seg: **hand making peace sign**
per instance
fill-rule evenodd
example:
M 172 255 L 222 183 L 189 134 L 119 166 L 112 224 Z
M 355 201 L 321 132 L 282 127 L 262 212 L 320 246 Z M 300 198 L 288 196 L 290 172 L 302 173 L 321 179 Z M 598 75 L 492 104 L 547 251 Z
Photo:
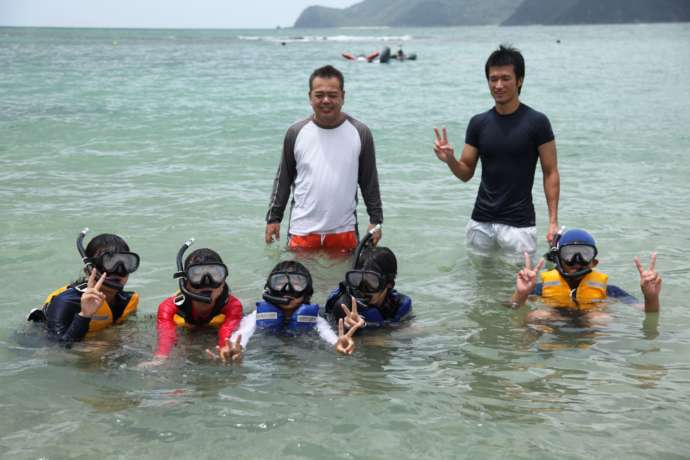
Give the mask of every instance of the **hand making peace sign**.
M 354 352 L 355 348 L 354 340 L 352 339 L 352 335 L 358 330 L 360 326 L 356 325 L 349 329 L 347 333 L 344 332 L 344 320 L 345 319 L 341 318 L 338 323 L 338 333 L 339 337 L 336 343 L 336 351 L 340 353 L 350 355 Z
M 638 256 L 634 257 L 634 262 L 640 274 L 640 286 L 646 300 L 649 298 L 658 298 L 660 292 L 662 281 L 661 276 L 655 271 L 656 259 L 657 254 L 652 252 L 650 266 L 645 271 Z
M 341 307 L 346 316 L 345 315 L 344 322 L 345 328 L 349 330 L 354 327 L 358 329 L 364 326 L 365 322 L 363 318 L 358 314 L 358 310 L 357 303 L 355 298 L 351 296 L 351 304 L 352 310 L 348 309 L 345 304 L 341 304 Z
M 440 160 L 448 164 L 450 160 L 454 161 L 455 157 L 454 150 L 452 146 L 448 141 L 446 128 L 444 127 L 442 130 L 442 137 L 437 128 L 434 129 L 436 140 L 435 140 L 433 149 L 439 159 Z
M 525 267 L 516 274 L 516 291 L 522 298 L 527 296 L 535 289 L 538 274 L 545 262 L 542 257 L 534 269 L 531 268 L 531 260 L 528 253 L 524 252 Z
M 107 274 L 104 272 L 96 282 L 96 270 L 91 270 L 87 283 L 87 286 L 82 295 L 81 300 L 81 308 L 80 315 L 87 318 L 91 318 L 100 307 L 106 298 L 105 294 L 100 290 L 106 278 Z

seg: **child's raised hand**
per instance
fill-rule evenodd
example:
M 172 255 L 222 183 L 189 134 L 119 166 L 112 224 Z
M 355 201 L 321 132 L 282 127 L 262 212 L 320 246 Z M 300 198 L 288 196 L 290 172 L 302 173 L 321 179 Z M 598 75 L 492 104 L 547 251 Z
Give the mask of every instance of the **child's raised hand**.
M 106 273 L 103 273 L 96 282 L 96 269 L 92 270 L 87 282 L 87 286 L 81 298 L 81 308 L 80 315 L 89 318 L 93 316 L 100 307 L 105 299 L 105 294 L 100 290 L 106 278 Z
M 660 275 L 655 271 L 656 259 L 657 254 L 654 252 L 651 256 L 651 261 L 649 267 L 645 270 L 638 256 L 634 257 L 634 262 L 640 274 L 640 286 L 646 300 L 651 299 L 658 298 L 661 289 L 662 279 Z
M 351 304 L 352 310 L 348 309 L 345 304 L 341 304 L 341 308 L 345 314 L 344 323 L 345 328 L 349 330 L 356 326 L 356 330 L 365 325 L 365 321 L 358 313 L 357 300 L 353 297 L 351 297 Z
M 531 268 L 531 260 L 528 253 L 524 252 L 525 267 L 516 274 L 516 291 L 521 296 L 528 296 L 535 288 L 538 274 L 545 262 L 542 257 L 534 269 Z

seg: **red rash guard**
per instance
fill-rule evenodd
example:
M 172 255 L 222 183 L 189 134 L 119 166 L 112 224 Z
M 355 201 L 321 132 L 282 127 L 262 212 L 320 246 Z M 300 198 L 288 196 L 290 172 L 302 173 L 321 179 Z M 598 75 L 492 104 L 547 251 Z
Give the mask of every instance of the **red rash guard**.
M 191 306 L 191 302 L 188 298 L 183 305 L 177 306 L 174 301 L 177 295 L 173 295 L 162 302 L 158 307 L 157 320 L 157 332 L 158 338 L 156 356 L 167 357 L 176 343 L 178 325 L 175 320 L 175 315 L 184 320 L 186 328 L 207 325 L 216 317 L 224 314 L 224 319 L 218 330 L 218 346 L 223 347 L 228 339 L 238 326 L 242 317 L 243 309 L 239 300 L 232 295 L 228 295 L 224 304 L 215 306 L 207 318 L 198 317 Z M 223 301 L 221 296 L 219 303 Z

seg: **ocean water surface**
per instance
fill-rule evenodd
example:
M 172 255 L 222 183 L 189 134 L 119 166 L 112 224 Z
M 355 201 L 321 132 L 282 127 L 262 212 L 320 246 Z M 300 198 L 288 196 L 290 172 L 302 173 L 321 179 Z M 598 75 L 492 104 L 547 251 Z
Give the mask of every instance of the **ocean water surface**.
M 213 31 L 44 29 L 0 28 L 0 270 L 2 277 L 0 340 L 0 456 L 13 459 L 210 457 L 271 458 L 669 458 L 690 458 L 690 307 L 686 290 L 690 284 L 690 165 L 690 112 L 684 76 L 690 66 L 690 24 L 621 26 L 489 27 L 434 29 L 240 30 Z M 230 270 L 229 284 L 250 313 L 273 264 L 290 256 L 281 245 L 263 244 L 264 217 L 286 127 L 309 114 L 307 78 L 313 69 L 329 62 L 346 74 L 345 111 L 368 124 L 374 134 L 385 215 L 383 244 L 395 250 L 399 264 L 398 288 L 413 298 L 416 317 L 411 327 L 359 337 L 355 355 L 343 358 L 314 338 L 253 337 L 241 366 L 223 366 L 206 359 L 204 349 L 215 344 L 214 331 L 182 335 L 170 362 L 154 370 L 136 367 L 151 358 L 156 342 L 155 313 L 159 301 L 174 292 L 175 253 L 187 237 L 219 251 Z M 610 305 L 611 323 L 596 329 L 558 328 L 538 332 L 524 325 L 524 313 L 506 309 L 518 265 L 509 260 L 472 255 L 464 245 L 464 230 L 480 180 L 461 184 L 432 153 L 433 127 L 445 126 L 459 151 L 469 117 L 492 106 L 483 72 L 485 58 L 502 41 L 522 49 L 527 65 L 522 101 L 549 116 L 556 135 L 561 176 L 560 223 L 591 230 L 599 244 L 601 267 L 617 285 L 640 297 L 638 275 L 631 258 L 658 252 L 657 268 L 664 278 L 659 316 L 619 304 Z M 81 267 L 74 241 L 83 227 L 122 235 L 143 260 L 128 286 L 141 294 L 138 317 L 67 350 L 49 343 L 24 317 L 52 290 L 77 277 Z M 319 256 L 304 260 L 314 275 L 317 302 L 336 286 L 350 262 Z M 344 61 L 342 51 L 360 54 L 400 45 L 419 60 L 386 65 Z M 539 171 L 533 187 L 542 253 L 546 210 Z

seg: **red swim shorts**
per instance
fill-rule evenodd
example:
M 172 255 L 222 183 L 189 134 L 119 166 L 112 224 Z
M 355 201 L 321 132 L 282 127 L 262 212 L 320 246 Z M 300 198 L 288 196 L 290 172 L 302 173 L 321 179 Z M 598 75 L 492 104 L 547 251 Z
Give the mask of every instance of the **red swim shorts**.
M 322 249 L 344 251 L 353 251 L 357 246 L 358 242 L 355 230 L 346 232 L 327 234 L 322 234 L 314 233 L 306 235 L 291 235 L 289 241 L 288 247 L 292 250 L 315 250 Z

